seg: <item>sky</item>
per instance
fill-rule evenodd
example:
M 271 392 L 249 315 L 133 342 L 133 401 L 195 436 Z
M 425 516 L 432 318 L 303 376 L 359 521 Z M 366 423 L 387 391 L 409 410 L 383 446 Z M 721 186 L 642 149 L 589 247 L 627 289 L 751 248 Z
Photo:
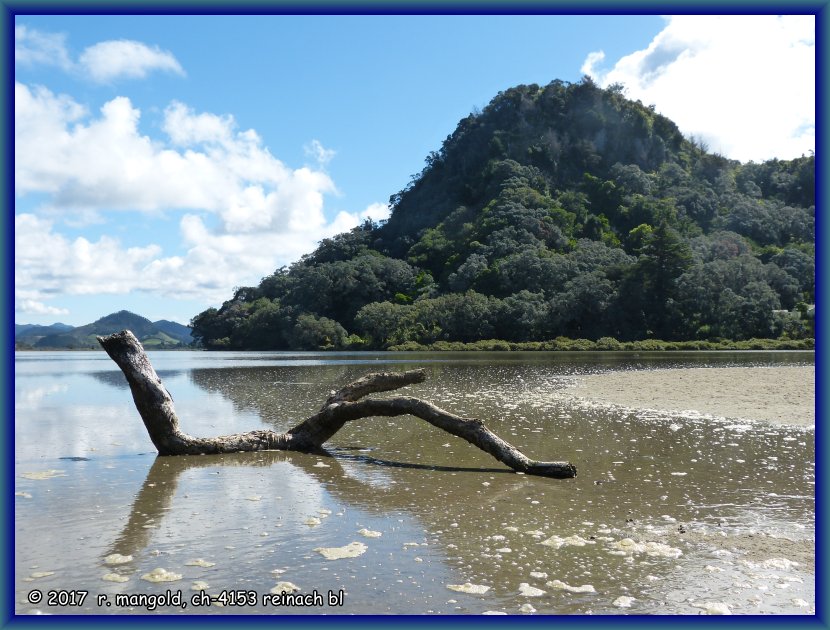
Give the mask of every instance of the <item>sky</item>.
M 256 285 L 261 278 L 311 252 L 319 241 L 370 219 L 382 220 L 389 215 L 388 199 L 424 167 L 424 161 L 471 111 L 482 109 L 500 91 L 519 84 L 577 81 L 586 73 L 602 86 L 622 82 L 628 97 L 650 104 L 714 151 L 740 161 L 796 158 L 815 149 L 815 17 L 809 16 L 79 16 L 16 15 L 15 20 L 15 323 L 84 325 L 119 309 L 187 324 L 193 316 L 232 297 L 234 287 Z

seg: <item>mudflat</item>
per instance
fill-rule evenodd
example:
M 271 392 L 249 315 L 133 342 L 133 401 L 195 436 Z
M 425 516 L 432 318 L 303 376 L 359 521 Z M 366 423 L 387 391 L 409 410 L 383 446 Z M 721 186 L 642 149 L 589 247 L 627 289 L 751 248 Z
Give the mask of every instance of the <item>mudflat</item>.
M 692 411 L 722 417 L 806 426 L 815 425 L 815 366 L 787 366 L 783 367 L 732 367 L 664 369 L 617 371 L 580 377 L 573 388 L 567 390 L 568 394 L 591 401 L 638 409 L 650 409 L 674 412 Z

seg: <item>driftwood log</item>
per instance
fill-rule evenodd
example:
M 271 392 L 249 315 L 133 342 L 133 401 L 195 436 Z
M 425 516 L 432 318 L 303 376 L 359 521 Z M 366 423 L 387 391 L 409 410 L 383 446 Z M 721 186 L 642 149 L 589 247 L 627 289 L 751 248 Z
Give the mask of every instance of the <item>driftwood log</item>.
M 421 399 L 401 396 L 382 399 L 366 399 L 369 394 L 394 390 L 412 384 L 423 382 L 427 376 L 422 369 L 396 373 L 373 373 L 345 386 L 331 394 L 319 411 L 284 434 L 268 430 L 256 430 L 245 433 L 208 438 L 193 437 L 181 431 L 172 398 L 156 373 L 140 343 L 130 331 L 126 330 L 106 337 L 97 337 L 100 344 L 126 376 L 135 404 L 153 443 L 161 455 L 188 455 L 270 450 L 316 451 L 349 421 L 370 417 L 411 415 L 420 418 L 441 429 L 462 438 L 488 453 L 517 472 L 547 477 L 566 478 L 576 477 L 576 467 L 568 462 L 544 462 L 532 460 L 488 429 L 481 420 L 460 417 Z

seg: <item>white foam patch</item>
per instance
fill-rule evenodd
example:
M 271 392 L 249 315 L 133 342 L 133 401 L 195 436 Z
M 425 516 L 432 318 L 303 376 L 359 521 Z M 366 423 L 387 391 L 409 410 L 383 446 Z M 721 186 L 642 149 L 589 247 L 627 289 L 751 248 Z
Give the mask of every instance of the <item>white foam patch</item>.
M 129 581 L 129 577 L 115 573 L 108 573 L 102 576 L 102 580 L 107 581 L 119 583 L 123 583 Z
M 522 604 L 520 608 L 520 612 L 528 614 L 536 613 L 536 609 L 529 603 L 524 603 L 526 604 Z
M 116 553 L 114 553 L 107 556 L 103 559 L 104 563 L 108 565 L 118 565 L 127 563 L 133 560 L 133 555 L 123 555 Z
M 319 461 L 313 465 L 313 467 L 322 468 L 328 468 L 331 466 L 320 461 Z
M 484 615 L 507 615 L 507 613 L 503 611 L 486 611 L 480 614 Z
M 51 470 L 27 472 L 23 472 L 20 476 L 23 478 L 30 480 L 46 480 L 58 477 L 65 477 L 66 475 L 63 470 L 49 469 Z
M 520 583 L 519 588 L 519 593 L 524 596 L 529 597 L 538 597 L 546 594 L 546 591 L 529 585 L 528 583 Z
M 644 542 L 637 542 L 630 538 L 626 538 L 611 544 L 614 549 L 621 551 L 627 554 L 633 554 L 644 553 L 653 557 L 665 557 L 676 558 L 682 555 L 682 551 L 678 548 L 673 548 L 666 544 L 652 541 Z
M 217 564 L 214 562 L 207 561 L 201 558 L 197 558 L 199 559 L 192 560 L 185 563 L 185 566 L 197 566 L 205 568 L 209 568 L 214 566 Z
M 628 596 L 621 596 L 612 601 L 613 605 L 622 608 L 630 608 L 632 604 L 635 600 L 635 598 Z
M 478 585 L 467 582 L 461 585 L 451 584 L 445 586 L 452 591 L 474 594 L 484 594 L 491 589 L 490 587 L 485 585 Z M 496 614 L 503 614 L 501 613 L 493 613 Z
M 178 581 L 182 579 L 182 575 L 177 573 L 167 571 L 166 569 L 159 567 L 141 576 L 143 580 L 155 583 Z
M 576 534 L 563 538 L 557 535 L 554 535 L 540 543 L 540 544 L 552 547 L 558 549 L 564 546 L 584 546 L 588 544 L 595 544 L 596 541 L 588 540 Z
M 205 591 L 210 587 L 206 581 L 198 580 L 193 582 L 191 586 L 191 590 L 196 591 Z
M 330 547 L 328 548 L 320 547 L 313 549 L 329 560 L 333 560 L 356 557 L 365 553 L 368 548 L 365 544 L 358 542 L 353 542 L 341 547 Z
M 38 579 L 51 576 L 55 574 L 55 572 L 53 571 L 41 571 L 37 572 L 30 573 L 30 577 L 34 579 Z
M 289 593 L 295 592 L 300 590 L 298 586 L 292 582 L 284 581 L 279 581 L 271 590 L 270 588 L 270 593 L 274 594 Z
M 730 608 L 727 604 L 720 602 L 707 602 L 702 604 L 695 604 L 695 606 L 703 609 L 705 611 L 701 614 L 712 615 L 732 615 Z
M 382 536 L 382 532 L 370 530 L 366 528 L 363 528 L 357 532 L 357 533 L 365 537 L 370 538 L 377 538 Z
M 246 500 L 254 502 L 259 501 L 262 499 L 262 495 L 254 495 L 246 497 Z
M 744 562 L 749 566 L 756 568 L 772 569 L 787 570 L 791 570 L 799 565 L 799 563 L 785 558 L 771 558 L 759 563 L 753 563 L 748 561 Z
M 579 586 L 571 586 L 559 580 L 554 580 L 552 581 L 546 582 L 546 585 L 559 590 L 563 590 L 576 593 L 594 593 L 596 591 L 593 585 L 587 584 Z
M 19 496 L 23 498 L 30 499 L 33 497 L 30 493 L 24 492 L 20 491 L 22 492 L 15 492 L 15 496 Z
M 308 517 L 304 522 L 304 524 L 313 527 L 320 525 L 322 521 L 321 520 L 320 518 L 315 517 L 311 516 L 313 517 Z

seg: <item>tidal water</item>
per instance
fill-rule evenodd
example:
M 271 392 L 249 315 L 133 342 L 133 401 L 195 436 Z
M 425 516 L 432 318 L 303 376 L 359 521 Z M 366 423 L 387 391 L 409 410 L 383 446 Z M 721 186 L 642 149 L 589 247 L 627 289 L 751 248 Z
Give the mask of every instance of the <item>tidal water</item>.
M 815 609 L 815 430 L 808 428 L 586 405 L 566 395 L 578 375 L 623 369 L 813 365 L 813 353 L 285 353 L 150 352 L 151 361 L 174 399 L 183 430 L 194 435 L 219 435 L 261 428 L 284 431 L 318 410 L 330 391 L 368 372 L 426 367 L 427 382 L 401 390 L 464 416 L 482 418 L 488 427 L 535 459 L 573 461 L 578 478 L 558 480 L 515 474 L 482 451 L 413 417 L 367 418 L 348 425 L 331 440 L 327 455 L 276 452 L 194 457 L 158 457 L 136 411 L 123 375 L 103 352 L 18 352 L 15 356 L 14 597 L 18 614 L 537 614 L 812 614 Z M 272 591 L 295 589 L 296 595 L 320 593 L 322 599 L 300 606 L 266 600 Z M 354 556 L 330 560 L 323 550 L 343 548 Z M 182 600 L 155 607 L 167 593 Z M 199 593 L 220 599 L 207 606 Z

